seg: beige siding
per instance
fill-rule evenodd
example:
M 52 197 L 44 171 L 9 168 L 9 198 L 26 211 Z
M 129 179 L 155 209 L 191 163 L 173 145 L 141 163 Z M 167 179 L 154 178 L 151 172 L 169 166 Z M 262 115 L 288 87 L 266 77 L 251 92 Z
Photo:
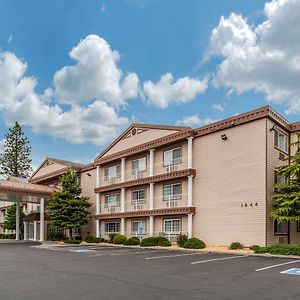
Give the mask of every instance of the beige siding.
M 266 194 L 265 190 L 266 166 L 266 120 L 262 119 L 253 122 L 194 139 L 193 162 L 197 172 L 193 182 L 193 199 L 196 210 L 193 222 L 193 233 L 205 241 L 209 245 L 228 245 L 235 240 L 247 245 L 258 244 L 265 245 L 265 217 L 266 213 L 265 204 Z M 221 134 L 226 134 L 228 138 L 227 142 L 221 139 Z
M 43 167 L 36 173 L 32 179 L 33 181 L 34 179 L 47 174 L 50 173 L 60 170 L 66 167 L 66 166 L 57 163 L 53 163 L 51 164 Z

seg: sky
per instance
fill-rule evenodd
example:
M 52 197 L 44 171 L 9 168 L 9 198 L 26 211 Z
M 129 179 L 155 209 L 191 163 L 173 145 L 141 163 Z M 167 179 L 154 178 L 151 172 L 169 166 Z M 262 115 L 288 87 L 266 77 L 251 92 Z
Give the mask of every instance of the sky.
M 0 148 L 8 128 L 16 121 L 21 124 L 31 143 L 33 166 L 38 166 L 45 157 L 54 157 L 81 163 L 89 163 L 108 145 L 133 122 L 190 126 L 194 128 L 269 104 L 290 121 L 300 121 L 300 0 L 247 1 L 233 0 L 222 1 L 212 0 L 63 0 L 0 0 Z

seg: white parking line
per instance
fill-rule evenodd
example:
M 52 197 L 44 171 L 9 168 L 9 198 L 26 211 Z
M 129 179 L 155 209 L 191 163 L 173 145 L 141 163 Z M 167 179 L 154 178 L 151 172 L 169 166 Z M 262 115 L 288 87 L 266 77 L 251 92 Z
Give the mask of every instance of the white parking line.
M 183 254 L 171 255 L 157 256 L 144 258 L 148 260 L 153 259 L 169 258 L 176 257 L 184 256 L 197 255 L 204 254 L 202 253 L 187 253 Z
M 300 262 L 300 260 L 293 260 L 295 261 L 291 261 L 284 263 L 273 265 L 267 267 L 261 268 L 255 270 L 256 272 L 266 270 L 268 269 L 277 267 L 290 264 Z
M 210 262 L 225 260 L 235 259 L 240 258 L 244 258 L 248 256 L 232 256 L 230 257 L 226 257 L 213 259 L 205 260 L 201 261 L 191 262 L 191 264 L 198 264 Z

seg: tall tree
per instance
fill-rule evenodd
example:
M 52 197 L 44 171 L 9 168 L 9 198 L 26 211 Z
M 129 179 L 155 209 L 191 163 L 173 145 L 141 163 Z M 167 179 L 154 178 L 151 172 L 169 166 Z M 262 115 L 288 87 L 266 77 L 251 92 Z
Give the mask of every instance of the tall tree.
M 15 203 L 8 208 L 5 214 L 4 219 L 4 229 L 12 230 L 16 230 L 16 203 Z M 24 215 L 24 214 L 21 208 L 20 211 L 20 227 L 22 227 Z
M 296 148 L 295 154 L 288 158 L 289 164 L 278 168 L 278 173 L 286 178 L 286 183 L 275 184 L 277 192 L 272 197 L 273 202 L 273 206 L 271 210 L 271 217 L 279 222 L 279 223 L 287 221 L 300 221 L 300 133 L 297 133 L 297 141 L 290 146 Z
M 13 176 L 17 177 L 28 178 L 32 171 L 30 155 L 31 153 L 31 148 L 29 145 L 29 140 L 24 135 L 24 133 L 20 125 L 16 122 L 14 126 L 10 128 L 8 132 L 5 136 L 4 148 L 4 152 L 0 156 L 0 174 L 5 175 Z
M 76 172 L 73 170 L 69 170 L 60 178 L 61 190 L 53 192 L 52 196 L 47 205 L 52 225 L 60 228 L 69 229 L 70 238 L 72 239 L 72 229 L 80 228 L 82 226 L 88 223 L 89 213 L 89 209 L 91 205 L 89 198 L 81 196 L 81 188 L 78 183 L 77 176 Z

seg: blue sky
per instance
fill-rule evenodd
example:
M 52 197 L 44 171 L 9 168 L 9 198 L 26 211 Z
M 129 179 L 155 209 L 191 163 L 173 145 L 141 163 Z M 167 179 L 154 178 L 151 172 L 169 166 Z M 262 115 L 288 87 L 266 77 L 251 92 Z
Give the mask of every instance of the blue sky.
M 196 127 L 265 105 L 270 104 L 290 121 L 299 121 L 300 105 L 300 49 L 299 34 L 300 5 L 298 0 L 249 1 L 139 0 L 84 1 L 80 0 L 30 0 L 0 0 L 0 141 L 13 121 L 20 121 L 31 143 L 33 166 L 38 165 L 44 157 L 49 156 L 86 163 L 94 159 L 100 151 L 133 122 L 189 125 Z

